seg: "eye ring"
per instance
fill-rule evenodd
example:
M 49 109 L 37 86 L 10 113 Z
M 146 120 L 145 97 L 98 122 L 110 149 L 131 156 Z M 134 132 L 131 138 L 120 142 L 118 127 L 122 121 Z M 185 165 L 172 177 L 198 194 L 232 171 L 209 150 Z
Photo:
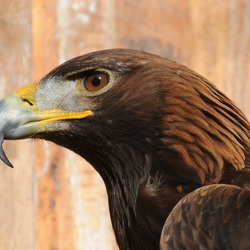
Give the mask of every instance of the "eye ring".
M 110 81 L 110 77 L 108 73 L 106 72 L 98 71 L 94 71 L 90 73 L 87 76 L 80 80 L 80 83 L 81 87 L 85 89 L 89 92 L 96 92 L 102 89 L 106 86 L 107 86 Z

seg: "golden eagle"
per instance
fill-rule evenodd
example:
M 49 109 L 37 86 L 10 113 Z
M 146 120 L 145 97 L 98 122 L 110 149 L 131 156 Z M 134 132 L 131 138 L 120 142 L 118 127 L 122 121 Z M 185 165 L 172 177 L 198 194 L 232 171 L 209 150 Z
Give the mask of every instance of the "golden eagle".
M 161 243 L 161 249 L 202 249 L 209 247 L 216 249 L 236 249 L 236 242 L 244 241 L 249 248 L 250 238 L 245 236 L 250 224 L 249 190 L 250 186 L 249 156 L 250 148 L 250 128 L 249 123 L 243 114 L 233 103 L 205 78 L 182 65 L 155 55 L 140 51 L 123 49 L 99 51 L 81 56 L 68 61 L 53 70 L 38 82 L 19 90 L 0 102 L 0 146 L 7 139 L 38 138 L 48 140 L 72 150 L 90 162 L 103 178 L 108 194 L 110 214 L 117 242 L 121 250 L 137 249 L 159 249 L 161 231 L 164 227 Z M 231 242 L 228 238 L 235 235 L 228 228 L 228 224 L 237 226 L 237 236 Z M 11 166 L 1 147 L 0 158 Z M 220 205 L 226 208 L 225 214 L 221 215 Z M 219 241 L 221 245 L 217 245 L 213 241 Z

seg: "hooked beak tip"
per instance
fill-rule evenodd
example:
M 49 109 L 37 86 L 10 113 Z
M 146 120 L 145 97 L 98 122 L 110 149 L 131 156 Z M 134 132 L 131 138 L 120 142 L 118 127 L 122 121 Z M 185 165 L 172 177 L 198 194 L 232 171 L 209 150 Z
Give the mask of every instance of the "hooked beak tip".
M 12 168 L 13 168 L 13 165 L 12 164 L 7 157 L 4 151 L 2 146 L 3 142 L 3 138 L 0 138 L 0 159 L 7 165 Z

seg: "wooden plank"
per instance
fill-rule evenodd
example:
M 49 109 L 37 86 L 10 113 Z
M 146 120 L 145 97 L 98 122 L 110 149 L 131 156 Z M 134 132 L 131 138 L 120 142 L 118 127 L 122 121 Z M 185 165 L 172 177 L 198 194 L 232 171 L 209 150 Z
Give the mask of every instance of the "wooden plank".
M 18 249 L 24 249 L 31 250 L 35 249 L 34 208 L 34 188 L 33 183 L 34 161 L 34 148 L 32 143 L 27 141 L 13 142 L 6 142 L 4 145 L 7 154 L 15 167 L 14 169 L 9 168 L 0 161 L 0 249 L 9 250 Z M 2 98 L 16 89 L 29 83 L 31 79 L 32 67 L 31 49 L 30 8 L 30 1 L 15 1 L 1 1 L 0 12 L 0 52 L 1 56 L 0 67 L 0 98 Z
M 152 0 L 144 1 L 118 1 L 116 13 L 116 24 L 117 40 L 118 46 L 143 50 L 163 56 L 179 62 L 187 64 L 190 56 L 190 52 L 188 48 L 192 45 L 192 41 L 190 38 L 190 34 L 188 30 L 190 29 L 190 11 L 189 0 L 162 0 L 156 1 Z
M 115 245 L 114 237 L 109 217 L 106 191 L 103 182 L 97 173 L 82 159 L 73 153 L 52 144 L 38 142 L 37 147 L 38 151 L 36 180 L 37 186 L 37 233 L 38 249 L 113 249 Z M 100 12 L 95 13 L 97 7 L 95 1 L 87 1 L 83 2 L 75 1 L 43 1 L 33 0 L 33 18 L 34 22 L 33 29 L 34 59 L 34 72 L 36 80 L 41 77 L 57 65 L 66 60 L 84 53 L 89 50 L 96 50 L 100 41 L 105 40 L 105 34 L 98 31 L 91 32 L 93 26 L 98 26 L 103 20 Z M 50 18 L 48 22 L 48 13 Z
M 72 222 L 72 215 L 70 189 L 67 176 L 65 176 L 64 157 L 64 150 L 50 143 L 40 141 L 36 141 L 37 156 L 36 161 L 35 185 L 36 209 L 36 225 L 37 249 L 74 249 L 74 232 Z M 33 55 L 33 77 L 37 81 L 56 66 L 58 65 L 58 40 L 56 36 L 56 21 L 57 16 L 56 5 L 56 1 L 40 1 L 32 0 L 32 17 L 33 23 L 32 27 Z

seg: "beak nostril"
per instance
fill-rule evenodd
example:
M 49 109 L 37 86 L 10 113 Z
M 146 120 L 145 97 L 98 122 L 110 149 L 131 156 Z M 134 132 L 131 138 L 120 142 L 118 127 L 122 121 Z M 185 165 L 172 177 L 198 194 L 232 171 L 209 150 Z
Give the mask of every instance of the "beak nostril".
M 30 106 L 33 106 L 33 103 L 29 100 L 26 98 L 21 98 L 22 102 L 26 103 Z

